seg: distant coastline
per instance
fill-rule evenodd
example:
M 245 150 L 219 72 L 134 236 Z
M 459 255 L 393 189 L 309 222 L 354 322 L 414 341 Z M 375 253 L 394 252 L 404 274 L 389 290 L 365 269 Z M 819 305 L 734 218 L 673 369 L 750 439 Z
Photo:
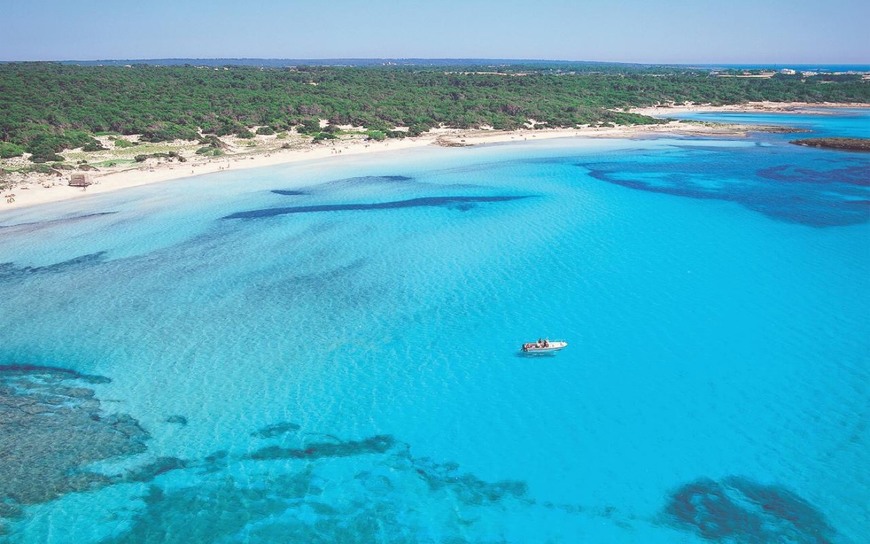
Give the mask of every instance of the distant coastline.
M 182 66 L 186 65 L 220 67 L 226 66 L 279 67 L 306 66 L 321 66 L 328 67 L 343 66 L 364 67 L 394 65 L 431 67 L 446 66 L 506 66 L 527 65 L 541 67 L 585 67 L 590 68 L 607 66 L 640 68 L 645 67 L 666 67 L 699 70 L 717 71 L 721 70 L 754 71 L 771 70 L 775 71 L 788 70 L 809 71 L 827 73 L 870 73 L 870 64 L 798 63 L 645 63 L 548 59 L 448 58 L 387 57 L 383 58 L 222 58 L 159 58 L 78 60 L 72 59 L 48 61 L 71 65 L 92 66 L 122 66 L 134 64 L 161 66 Z M 21 62 L 0 60 L 0 63 Z
M 664 117 L 688 113 L 724 112 L 743 113 L 758 113 L 762 112 L 775 113 L 819 113 L 820 109 L 870 109 L 870 104 L 864 103 L 832 103 L 784 102 L 762 101 L 760 102 L 750 102 L 739 104 L 715 106 L 708 104 L 694 104 L 668 105 L 640 108 L 633 108 L 630 112 L 655 117 Z
M 13 177 L 12 186 L 3 191 L 2 196 L 15 195 L 13 202 L 0 202 L 0 212 L 24 207 L 85 197 L 90 195 L 149 184 L 164 182 L 229 170 L 247 169 L 316 160 L 340 160 L 343 156 L 377 154 L 430 146 L 437 147 L 471 146 L 562 138 L 637 138 L 661 136 L 744 137 L 750 132 L 781 132 L 783 128 L 732 124 L 669 121 L 661 124 L 606 127 L 583 127 L 568 129 L 528 129 L 509 131 L 470 129 L 434 129 L 415 137 L 374 142 L 363 137 L 346 136 L 340 139 L 317 143 L 301 137 L 289 143 L 274 136 L 256 136 L 253 141 L 226 137 L 225 154 L 218 157 L 207 157 L 195 154 L 200 145 L 196 142 L 177 141 L 164 145 L 164 149 L 173 149 L 176 157 L 154 157 L 138 163 L 120 160 L 115 165 L 101 166 L 86 173 L 90 184 L 86 188 L 69 186 L 70 172 L 34 173 Z M 750 112 L 769 111 L 798 112 L 818 108 L 868 108 L 866 104 L 762 103 L 727 106 L 687 105 L 638 109 L 645 115 L 665 117 L 683 112 L 709 111 Z M 90 164 L 111 164 L 112 151 L 86 153 L 79 149 L 64 152 L 72 157 L 87 157 Z M 108 145 L 109 141 L 103 136 L 102 141 Z

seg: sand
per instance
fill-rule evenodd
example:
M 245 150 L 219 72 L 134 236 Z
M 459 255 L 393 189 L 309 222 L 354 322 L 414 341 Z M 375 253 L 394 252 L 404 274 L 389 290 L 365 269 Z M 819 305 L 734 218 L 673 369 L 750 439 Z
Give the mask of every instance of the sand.
M 733 105 L 717 106 L 712 106 L 708 104 L 695 104 L 689 103 L 681 105 L 661 106 L 646 108 L 634 108 L 631 112 L 649 116 L 664 117 L 671 115 L 690 112 L 723 112 L 748 113 L 757 112 L 802 113 L 811 112 L 816 114 L 820 113 L 820 108 L 870 108 L 870 104 L 858 103 L 817 103 L 795 102 L 779 102 L 761 101 Z
M 421 136 L 376 142 L 357 137 L 314 144 L 300 140 L 289 149 L 281 149 L 281 142 L 272 137 L 258 137 L 255 148 L 240 145 L 232 146 L 225 156 L 207 158 L 196 155 L 190 143 L 183 154 L 187 159 L 186 163 L 157 161 L 153 158 L 138 166 L 125 165 L 103 168 L 88 174 L 92 184 L 86 188 L 68 186 L 69 172 L 59 177 L 45 174 L 30 174 L 23 178 L 13 180 L 13 186 L 0 193 L 0 216 L 7 210 L 79 198 L 83 196 L 212 173 L 228 169 L 247 169 L 319 159 L 341 160 L 342 156 L 381 153 L 426 146 L 466 146 L 573 137 L 602 138 L 632 138 L 656 135 L 745 136 L 746 132 L 764 130 L 757 126 L 669 122 L 664 124 L 564 129 L 531 129 L 512 131 L 435 129 Z M 649 108 L 633 110 L 638 113 L 660 117 L 688 111 L 791 111 L 829 105 L 793 103 L 755 103 L 738 106 L 713 107 L 700 105 Z M 837 104 L 841 107 L 867 107 L 867 105 Z

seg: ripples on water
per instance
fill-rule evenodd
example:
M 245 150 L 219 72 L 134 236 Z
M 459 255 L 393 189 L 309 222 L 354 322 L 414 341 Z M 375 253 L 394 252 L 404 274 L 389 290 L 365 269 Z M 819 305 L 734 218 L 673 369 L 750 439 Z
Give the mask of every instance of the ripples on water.
M 548 144 L 423 152 L 378 163 L 331 163 L 232 173 L 88 199 L 84 212 L 62 204 L 0 216 L 0 331 L 0 448 L 6 460 L 0 467 L 2 535 L 11 542 L 526 542 L 627 541 L 662 542 L 858 542 L 870 529 L 866 511 L 868 302 L 868 160 L 865 156 L 789 146 L 781 136 L 755 136 L 753 140 L 654 140 Z M 521 343 L 545 335 L 571 342 L 558 356 L 531 360 L 515 356 Z

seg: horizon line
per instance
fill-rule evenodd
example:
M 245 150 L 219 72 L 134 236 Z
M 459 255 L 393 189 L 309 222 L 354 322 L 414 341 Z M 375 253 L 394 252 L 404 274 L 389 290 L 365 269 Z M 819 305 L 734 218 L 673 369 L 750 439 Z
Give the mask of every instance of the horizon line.
M 686 62 L 675 62 L 659 61 L 653 62 L 550 59 L 538 58 L 501 58 L 479 57 L 313 57 L 305 58 L 283 57 L 185 57 L 163 57 L 76 59 L 26 60 L 0 60 L 1 63 L 74 63 L 125 62 L 139 63 L 161 61 L 289 61 L 300 63 L 309 62 L 384 62 L 396 61 L 405 62 L 467 62 L 536 63 L 557 63 L 580 64 L 661 66 L 777 66 L 781 65 L 800 66 L 870 66 L 870 62 L 845 62 L 841 61 L 821 62 L 756 61 L 734 62 L 714 62 L 708 61 Z

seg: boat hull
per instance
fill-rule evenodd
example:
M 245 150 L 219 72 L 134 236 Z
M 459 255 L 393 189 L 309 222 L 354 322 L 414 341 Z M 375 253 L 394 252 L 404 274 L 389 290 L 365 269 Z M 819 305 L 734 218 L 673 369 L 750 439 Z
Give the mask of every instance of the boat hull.
M 546 342 L 548 343 L 545 345 L 541 345 L 534 343 L 528 343 L 523 345 L 521 349 L 524 354 L 548 354 L 557 352 L 567 347 L 567 342 L 559 341 Z

